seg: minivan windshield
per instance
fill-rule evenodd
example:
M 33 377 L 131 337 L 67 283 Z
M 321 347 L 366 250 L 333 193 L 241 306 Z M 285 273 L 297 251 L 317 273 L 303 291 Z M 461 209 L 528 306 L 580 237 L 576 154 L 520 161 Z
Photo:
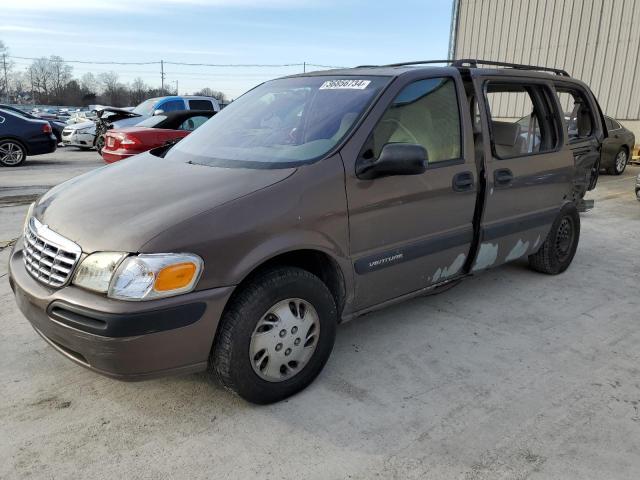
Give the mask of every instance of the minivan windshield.
M 284 168 L 303 164 L 318 159 L 326 154 L 343 139 L 383 87 L 390 81 L 390 77 L 304 76 L 269 81 L 248 92 L 218 113 L 202 126 L 168 151 L 165 158 L 212 166 L 255 168 Z

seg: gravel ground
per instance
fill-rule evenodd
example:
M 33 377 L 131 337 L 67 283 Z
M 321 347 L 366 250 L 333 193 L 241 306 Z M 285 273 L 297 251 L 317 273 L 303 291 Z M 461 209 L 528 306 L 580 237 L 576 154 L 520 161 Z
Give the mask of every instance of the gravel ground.
M 640 339 L 638 281 L 640 270 L 636 245 L 640 238 L 640 203 L 633 198 L 633 178 L 640 169 L 631 166 L 623 177 L 603 177 L 594 193 L 597 208 L 582 216 L 582 240 L 572 267 L 564 274 L 553 278 L 529 271 L 523 261 L 486 272 L 441 295 L 415 299 L 340 326 L 333 356 L 316 382 L 301 394 L 275 405 L 258 408 L 232 396 L 202 374 L 125 384 L 99 376 L 67 361 L 42 341 L 18 311 L 6 280 L 7 244 L 19 234 L 29 199 L 50 186 L 102 164 L 95 153 L 60 148 L 55 154 L 33 158 L 24 168 L 0 170 L 0 478 L 119 478 L 424 479 L 558 479 L 640 479 Z

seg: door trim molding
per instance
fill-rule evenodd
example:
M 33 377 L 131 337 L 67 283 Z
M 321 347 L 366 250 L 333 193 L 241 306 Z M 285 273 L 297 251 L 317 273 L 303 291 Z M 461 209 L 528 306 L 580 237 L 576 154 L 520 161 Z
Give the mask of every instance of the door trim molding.
M 547 225 L 551 225 L 557 216 L 560 208 L 554 208 L 540 212 L 519 217 L 517 219 L 498 222 L 488 227 L 482 226 L 482 239 L 487 241 L 492 240 L 516 233 Z
M 471 224 L 462 231 L 440 235 L 434 238 L 412 243 L 393 249 L 360 258 L 354 262 L 354 268 L 357 274 L 363 275 L 402 263 L 455 247 L 471 243 L 473 239 L 473 228 Z

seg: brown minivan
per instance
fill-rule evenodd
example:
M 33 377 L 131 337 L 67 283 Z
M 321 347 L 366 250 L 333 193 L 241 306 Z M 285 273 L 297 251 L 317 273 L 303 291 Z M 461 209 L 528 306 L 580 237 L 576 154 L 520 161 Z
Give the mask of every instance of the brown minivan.
M 437 292 L 468 275 L 526 256 L 535 271 L 560 274 L 570 265 L 578 244 L 583 195 L 596 184 L 601 143 L 607 133 L 599 107 L 589 88 L 560 70 L 464 59 L 443 67 L 425 62 L 318 72 L 272 80 L 252 89 L 175 146 L 165 146 L 69 180 L 46 193 L 29 209 L 22 237 L 10 256 L 10 282 L 20 309 L 47 342 L 66 357 L 97 372 L 121 379 L 143 379 L 161 374 L 193 372 L 210 368 L 224 385 L 254 403 L 278 401 L 304 388 L 319 374 L 331 352 L 338 323 L 412 296 Z M 569 136 L 562 111 L 576 111 L 577 127 Z

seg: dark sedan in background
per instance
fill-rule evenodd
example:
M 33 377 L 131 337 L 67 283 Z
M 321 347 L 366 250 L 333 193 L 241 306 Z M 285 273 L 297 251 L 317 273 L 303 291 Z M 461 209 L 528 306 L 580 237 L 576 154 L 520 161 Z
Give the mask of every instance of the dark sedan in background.
M 630 159 L 635 143 L 635 138 L 634 134 L 623 126 L 616 120 L 605 115 L 605 122 L 609 133 L 608 138 L 605 139 L 602 146 L 601 161 L 601 168 L 606 170 L 608 174 L 619 175 L 623 173 Z
M 62 132 L 66 125 L 63 121 L 56 120 L 36 117 L 36 116 L 28 112 L 26 112 L 15 107 L 3 104 L 0 104 L 0 109 L 4 109 L 17 114 L 26 118 L 34 120 L 45 120 L 51 125 L 53 133 L 57 139 L 58 143 L 62 142 Z
M 13 167 L 21 165 L 28 155 L 36 155 L 54 152 L 58 143 L 49 121 L 43 120 L 31 119 L 8 110 L 0 108 L 0 166 Z

